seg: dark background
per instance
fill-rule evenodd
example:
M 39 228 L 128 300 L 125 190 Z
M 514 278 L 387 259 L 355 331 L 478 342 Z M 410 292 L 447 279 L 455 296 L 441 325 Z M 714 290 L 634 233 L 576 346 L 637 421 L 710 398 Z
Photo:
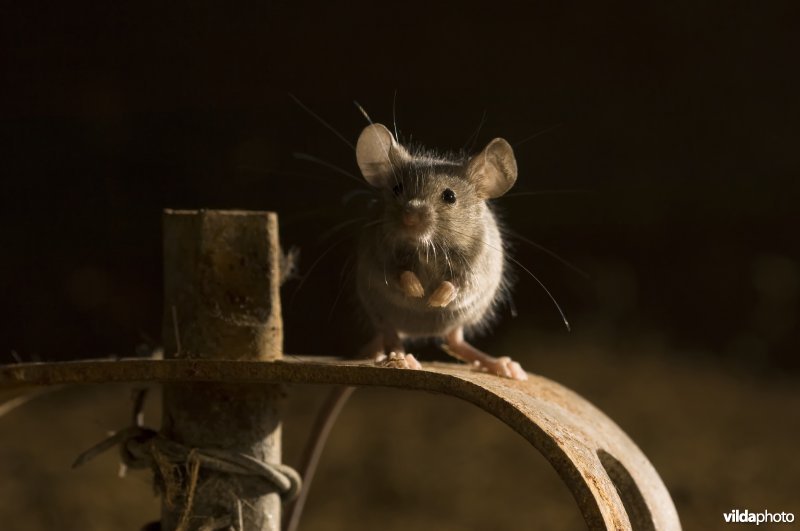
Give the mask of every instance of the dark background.
M 22 1 L 3 8 L 2 186 L 4 202 L 2 288 L 7 316 L 2 322 L 0 353 L 56 359 L 114 354 L 131 356 L 137 343 L 158 343 L 160 324 L 160 210 L 165 207 L 271 209 L 281 214 L 284 243 L 303 248 L 302 273 L 338 236 L 318 241 L 320 231 L 354 215 L 340 207 L 342 194 L 353 188 L 347 178 L 291 156 L 304 151 L 356 173 L 352 150 L 287 97 L 290 91 L 353 143 L 365 122 L 351 102 L 358 99 L 376 121 L 391 122 L 393 94 L 401 136 L 441 149 L 461 148 L 487 113 L 475 149 L 497 135 L 514 142 L 556 126 L 517 148 L 521 172 L 517 190 L 588 190 L 592 193 L 511 197 L 498 202 L 513 230 L 547 246 L 590 273 L 590 283 L 525 244 L 517 244 L 516 257 L 538 274 L 567 309 L 578 332 L 597 320 L 629 333 L 645 326 L 658 329 L 672 341 L 719 357 L 778 367 L 797 367 L 797 208 L 800 108 L 792 27 L 798 13 L 787 4 L 624 3 L 458 4 L 301 4 L 281 2 L 231 6 L 203 3 L 109 5 L 90 2 L 47 5 Z M 300 334 L 315 319 L 330 312 L 345 254 L 329 254 L 287 309 L 287 350 L 319 353 L 323 336 L 340 351 L 356 344 L 335 334 Z M 515 301 L 521 317 L 529 325 L 558 331 L 558 318 L 533 281 L 521 277 Z M 344 331 L 351 308 L 339 303 L 335 328 Z
M 0 103 L 0 173 L 2 180 L 0 362 L 142 355 L 160 343 L 162 208 L 240 208 L 278 211 L 284 245 L 301 247 L 300 275 L 283 289 L 287 352 L 349 355 L 367 338 L 351 296 L 351 251 L 357 223 L 329 235 L 326 230 L 358 215 L 357 202 L 344 206 L 342 197 L 356 184 L 329 169 L 292 157 L 295 152 L 308 153 L 356 174 L 353 150 L 288 97 L 290 92 L 353 143 L 366 122 L 352 102 L 357 99 L 377 122 L 392 123 L 394 106 L 401 137 L 442 149 L 465 147 L 485 115 L 474 149 L 500 135 L 514 144 L 542 132 L 515 148 L 521 173 L 516 188 L 496 203 L 512 230 L 551 249 L 590 274 L 588 280 L 522 241 L 514 242 L 514 256 L 547 284 L 569 316 L 574 330 L 568 335 L 553 307 L 533 280 L 517 269 L 516 319 L 508 315 L 482 346 L 506 345 L 518 330 L 533 331 L 555 350 L 591 344 L 629 360 L 651 349 L 661 368 L 695 362 L 721 373 L 797 386 L 800 275 L 797 239 L 800 165 L 800 116 L 796 28 L 799 12 L 793 2 L 571 2 L 347 3 L 113 3 L 80 1 L 68 3 L 17 2 L 0 7 L 2 85 Z M 529 370 L 562 374 L 541 359 L 549 350 L 530 343 L 509 348 Z M 610 377 L 633 380 L 624 363 Z M 742 401 L 761 395 L 751 387 L 742 386 Z M 776 435 L 781 441 L 798 439 L 796 430 Z M 579 391 L 597 399 L 590 384 Z

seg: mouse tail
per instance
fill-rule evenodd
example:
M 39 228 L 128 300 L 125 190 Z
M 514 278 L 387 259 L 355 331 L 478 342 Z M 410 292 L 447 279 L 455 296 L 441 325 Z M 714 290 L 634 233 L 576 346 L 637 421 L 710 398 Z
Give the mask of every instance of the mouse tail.
M 341 411 L 356 388 L 351 386 L 338 386 L 332 390 L 317 416 L 305 449 L 300 471 L 303 483 L 296 499 L 286 507 L 283 531 L 296 531 L 307 499 L 311 484 L 320 460 L 321 456 L 329 435 Z

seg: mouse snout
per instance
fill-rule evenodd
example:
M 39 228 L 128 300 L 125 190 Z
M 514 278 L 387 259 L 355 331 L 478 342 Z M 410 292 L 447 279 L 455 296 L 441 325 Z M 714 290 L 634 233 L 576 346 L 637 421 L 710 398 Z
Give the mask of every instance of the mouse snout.
M 405 226 L 411 228 L 423 228 L 429 223 L 430 213 L 422 201 L 416 199 L 412 199 L 406 203 L 403 209 L 402 216 L 402 221 Z
M 402 220 L 404 225 L 408 227 L 414 227 L 420 225 L 420 217 L 418 213 L 413 211 L 404 211 L 402 215 Z

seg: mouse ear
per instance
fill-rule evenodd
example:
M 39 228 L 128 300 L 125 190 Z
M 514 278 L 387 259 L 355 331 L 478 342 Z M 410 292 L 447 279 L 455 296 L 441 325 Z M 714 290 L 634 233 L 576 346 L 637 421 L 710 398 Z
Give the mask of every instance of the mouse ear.
M 357 162 L 363 176 L 372 186 L 379 187 L 386 186 L 392 178 L 395 165 L 410 157 L 407 152 L 395 139 L 389 130 L 381 124 L 373 124 L 366 127 L 359 136 L 356 148 Z
M 483 151 L 476 155 L 469 161 L 466 172 L 467 178 L 475 184 L 483 198 L 487 199 L 499 197 L 506 193 L 515 183 L 517 176 L 517 166 L 512 147 L 507 141 L 501 138 L 495 138 L 485 147 Z

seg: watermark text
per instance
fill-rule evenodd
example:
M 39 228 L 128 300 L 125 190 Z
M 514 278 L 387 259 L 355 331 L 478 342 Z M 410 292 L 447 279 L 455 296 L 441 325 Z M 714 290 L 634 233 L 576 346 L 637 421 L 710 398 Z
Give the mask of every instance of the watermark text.
M 794 514 L 790 512 L 779 512 L 773 513 L 766 510 L 759 512 L 752 512 L 746 509 L 744 510 L 735 509 L 722 515 L 726 523 L 748 523 L 758 525 L 765 523 L 792 523 L 796 520 Z

